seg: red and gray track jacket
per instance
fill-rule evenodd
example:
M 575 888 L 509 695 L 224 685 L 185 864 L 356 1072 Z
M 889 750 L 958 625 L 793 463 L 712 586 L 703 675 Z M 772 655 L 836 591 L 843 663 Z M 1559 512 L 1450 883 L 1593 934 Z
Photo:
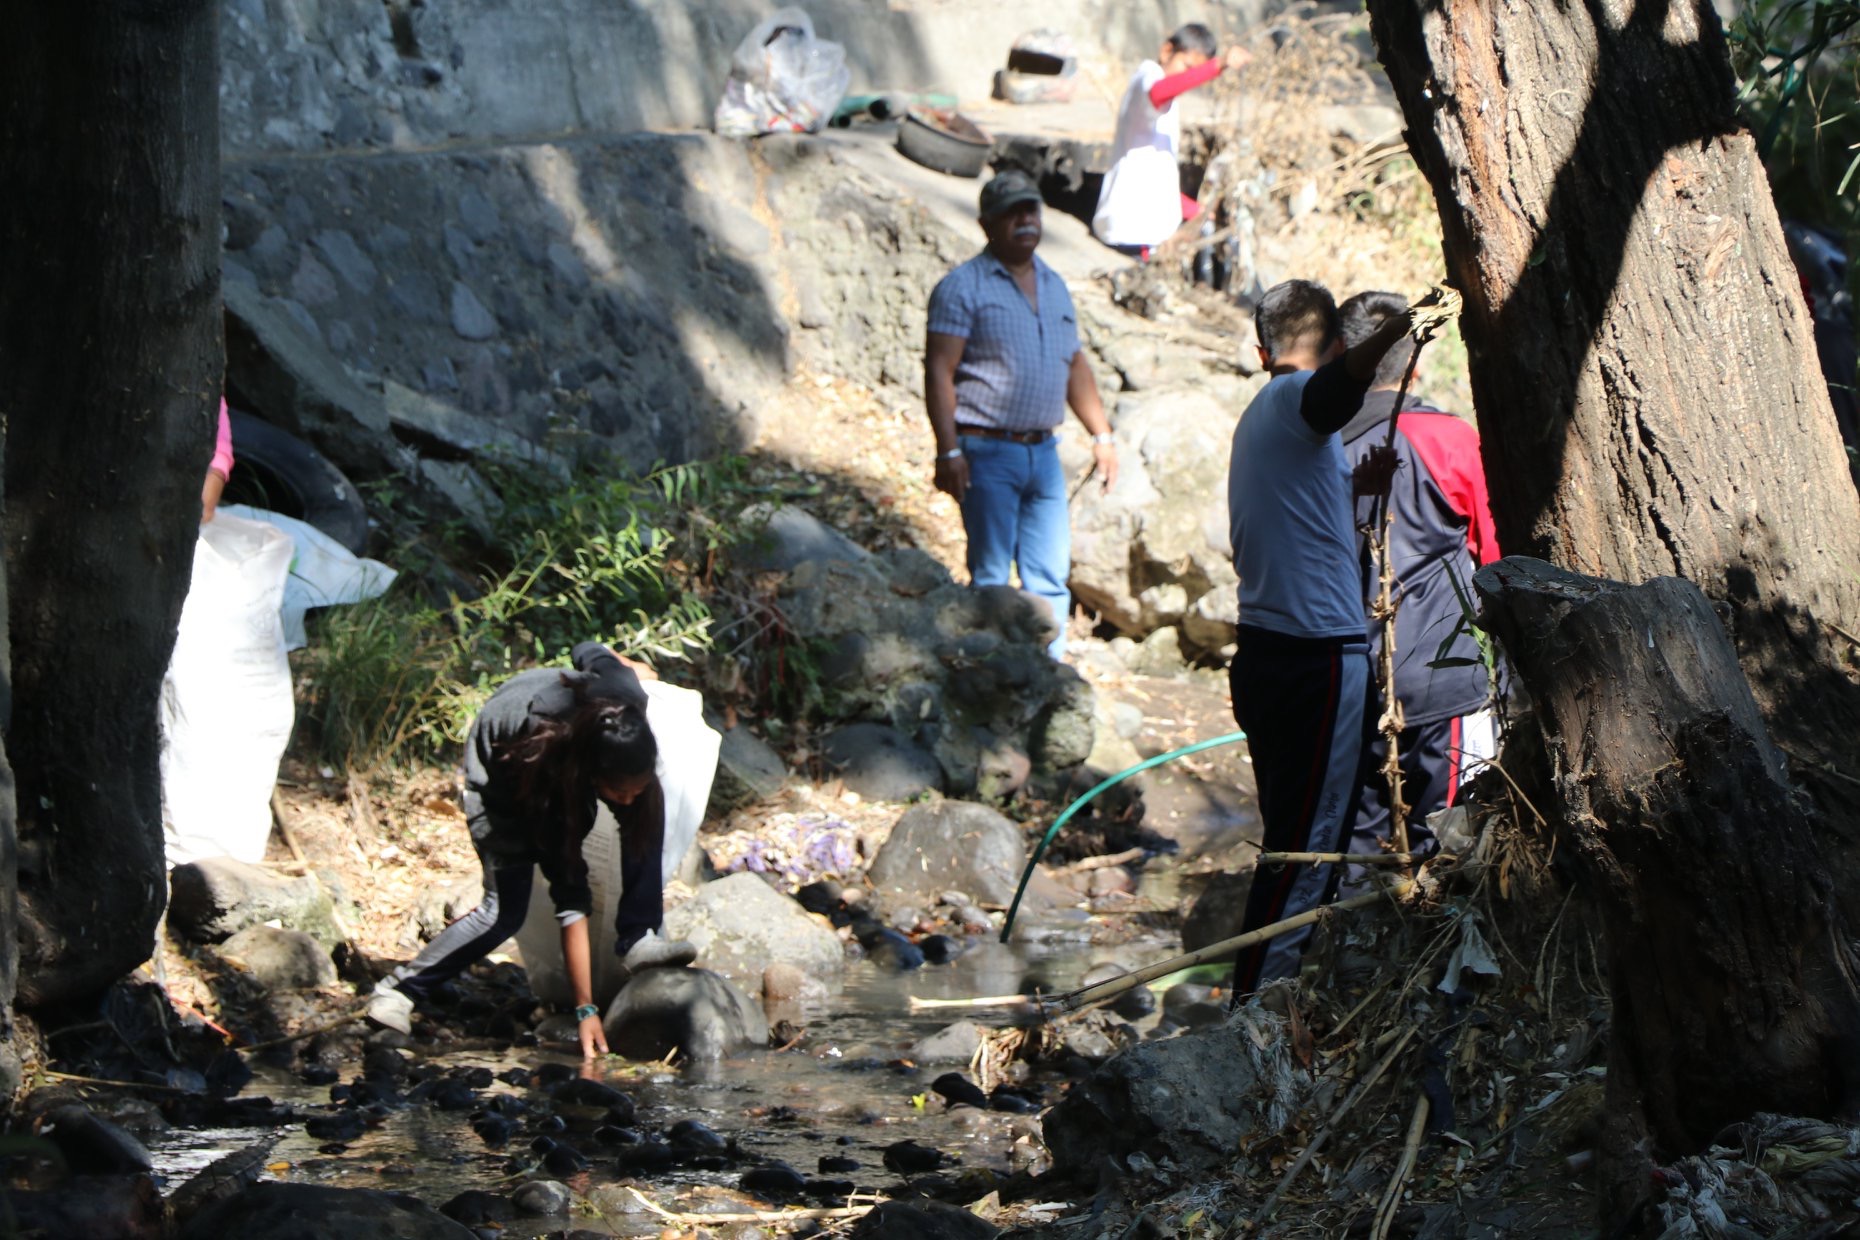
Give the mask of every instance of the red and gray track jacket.
M 1489 695 L 1488 676 L 1470 633 L 1460 632 L 1444 653 L 1450 658 L 1474 660 L 1470 666 L 1429 667 L 1442 653 L 1441 644 L 1461 624 L 1462 606 L 1449 574 L 1470 598 L 1473 569 L 1499 558 L 1475 428 L 1457 416 L 1425 406 L 1410 398 L 1396 423 L 1394 449 L 1401 464 L 1392 483 L 1390 545 L 1397 595 L 1395 684 L 1409 727 L 1482 709 Z M 1380 389 L 1366 395 L 1359 413 L 1340 432 L 1346 457 L 1352 468 L 1385 440 L 1396 393 Z M 1361 497 L 1355 502 L 1358 531 L 1366 527 L 1373 513 L 1373 500 Z M 1373 651 L 1379 652 L 1381 627 L 1370 620 L 1367 633 Z M 1368 564 L 1368 539 L 1359 535 L 1359 551 Z

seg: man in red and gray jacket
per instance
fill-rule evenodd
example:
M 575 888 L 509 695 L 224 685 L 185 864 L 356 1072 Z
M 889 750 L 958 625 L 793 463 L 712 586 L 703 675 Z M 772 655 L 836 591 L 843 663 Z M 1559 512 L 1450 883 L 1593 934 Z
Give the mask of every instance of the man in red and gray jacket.
M 1489 674 L 1475 640 L 1462 621 L 1464 608 L 1454 580 L 1470 601 L 1472 572 L 1500 556 L 1490 512 L 1477 432 L 1467 421 L 1408 396 L 1397 419 L 1393 446 L 1399 462 L 1391 485 L 1389 546 L 1397 597 L 1395 687 L 1405 718 L 1399 741 L 1404 797 L 1410 807 L 1408 834 L 1411 851 L 1426 855 L 1437 845 L 1424 824 L 1427 815 L 1452 804 L 1470 764 L 1494 754 Z M 1409 341 L 1386 352 L 1360 410 L 1341 430 L 1345 458 L 1353 466 L 1386 441 L 1395 401 L 1415 346 Z M 1349 852 L 1377 852 L 1390 830 L 1387 782 L 1381 771 L 1388 745 L 1376 727 L 1383 701 L 1372 683 L 1363 758 L 1363 784 Z M 1362 292 L 1339 306 L 1340 333 L 1346 346 L 1373 335 L 1388 319 L 1407 313 L 1408 301 L 1394 292 Z M 1361 532 L 1373 519 L 1373 496 L 1356 500 L 1356 524 Z M 1372 659 L 1379 657 L 1381 625 L 1370 615 L 1367 627 Z M 1379 566 L 1370 563 L 1367 537 L 1358 538 L 1372 592 Z M 1354 867 L 1347 884 L 1363 880 Z

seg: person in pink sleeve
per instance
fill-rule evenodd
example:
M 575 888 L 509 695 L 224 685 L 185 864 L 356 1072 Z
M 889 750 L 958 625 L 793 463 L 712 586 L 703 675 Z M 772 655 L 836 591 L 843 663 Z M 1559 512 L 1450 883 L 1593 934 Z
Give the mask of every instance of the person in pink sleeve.
M 201 524 L 213 521 L 220 498 L 234 464 L 231 430 L 227 403 L 223 397 L 219 410 L 215 450 L 203 484 Z
M 1212 80 L 1225 69 L 1240 70 L 1250 61 L 1250 55 L 1237 44 L 1216 60 L 1217 45 L 1211 29 L 1200 23 L 1189 23 L 1176 30 L 1161 46 L 1157 59 L 1143 61 L 1130 81 L 1118 115 L 1112 168 L 1105 177 L 1092 227 L 1098 239 L 1122 252 L 1147 258 L 1149 249 L 1169 238 L 1184 222 L 1199 212 L 1198 204 L 1182 193 L 1177 157 L 1182 124 L 1174 102 L 1178 96 Z

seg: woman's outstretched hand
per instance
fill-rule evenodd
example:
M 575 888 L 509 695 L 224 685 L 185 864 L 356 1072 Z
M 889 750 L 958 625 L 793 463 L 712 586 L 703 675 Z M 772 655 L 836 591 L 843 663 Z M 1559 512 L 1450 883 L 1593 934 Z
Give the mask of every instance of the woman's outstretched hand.
M 598 1013 L 580 1020 L 578 1032 L 584 1061 L 592 1061 L 599 1055 L 606 1055 L 609 1051 L 604 1032 L 603 1020 Z

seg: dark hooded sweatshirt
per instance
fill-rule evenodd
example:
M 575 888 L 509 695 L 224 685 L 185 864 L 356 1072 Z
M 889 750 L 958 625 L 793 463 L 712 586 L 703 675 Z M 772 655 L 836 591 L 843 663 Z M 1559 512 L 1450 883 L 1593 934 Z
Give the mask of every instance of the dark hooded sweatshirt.
M 557 807 L 549 797 L 539 802 L 524 799 L 516 765 L 502 760 L 501 751 L 539 719 L 565 719 L 575 710 L 577 684 L 585 697 L 627 703 L 645 713 L 648 699 L 636 675 L 599 642 L 577 644 L 571 656 L 575 671 L 544 667 L 519 673 L 501 686 L 478 714 L 468 739 L 464 761 L 467 821 L 477 851 L 495 865 L 532 861 L 543 870 L 557 914 L 592 914 L 592 895 L 581 846 L 595 819 L 597 795 L 591 786 L 580 803 Z M 656 926 L 661 918 L 660 848 L 665 804 L 659 782 L 655 777 L 630 805 L 608 804 L 621 828 L 622 854 L 619 929 Z

